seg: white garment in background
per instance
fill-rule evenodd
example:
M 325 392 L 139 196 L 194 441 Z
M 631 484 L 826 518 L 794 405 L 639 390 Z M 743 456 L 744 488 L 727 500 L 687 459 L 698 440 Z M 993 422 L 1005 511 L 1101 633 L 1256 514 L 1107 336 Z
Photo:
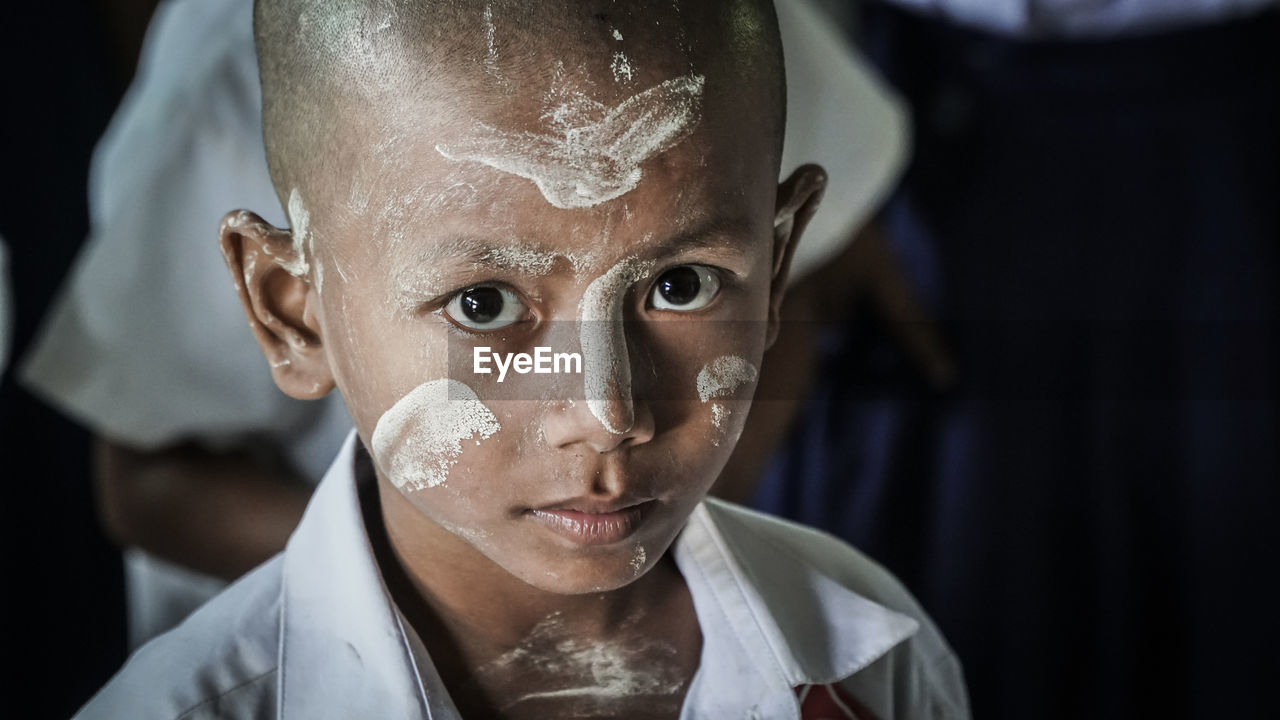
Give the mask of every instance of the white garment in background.
M 1145 33 L 1185 26 L 1241 18 L 1277 4 L 1277 0 L 885 0 L 891 3 L 926 13 L 932 16 L 998 33 L 1025 38 L 1068 37 L 1082 38 Z
M 807 0 L 778 0 L 776 4 L 787 74 L 787 122 L 781 170 L 784 178 L 798 166 L 809 161 L 823 166 L 830 178 L 820 209 L 810 223 L 794 254 L 790 278 L 793 282 L 816 270 L 843 250 L 896 186 L 909 158 L 909 118 L 904 104 L 860 57 L 834 23 Z
M 169 0 L 161 4 L 149 30 L 137 77 L 94 154 L 90 179 L 91 235 L 23 368 L 23 381 L 34 392 L 102 436 L 145 451 L 192 439 L 211 447 L 267 446 L 282 452 L 300 475 L 317 481 L 351 425 L 338 394 L 311 403 L 288 398 L 275 387 L 268 366 L 251 334 L 217 244 L 218 221 L 229 210 L 248 207 L 280 227 L 287 223 L 269 179 L 261 137 L 261 103 L 252 33 L 252 0 Z M 792 260 L 793 279 L 812 271 L 841 250 L 891 190 L 906 163 L 906 115 L 904 108 L 867 70 L 836 29 L 803 0 L 785 0 L 778 5 L 789 79 L 789 117 L 782 169 L 785 176 L 803 162 L 819 161 L 831 176 L 828 192 Z M 132 550 L 126 556 L 131 641 L 134 645 L 174 625 L 223 584 Z
M 251 333 L 216 240 L 220 219 L 228 210 L 250 207 L 274 224 L 287 225 L 271 184 L 261 140 L 261 103 L 252 33 L 252 0 L 167 0 L 156 9 L 133 84 L 95 150 L 90 170 L 90 236 L 21 369 L 24 385 L 96 433 L 144 451 L 192 439 L 214 448 L 266 446 L 283 453 L 300 475 L 317 482 L 351 424 L 337 393 L 319 401 L 301 402 L 279 392 Z M 176 624 L 226 583 L 133 550 L 124 555 L 130 643 L 133 647 Z
M 209 718 L 381 718 L 458 720 L 459 716 L 420 638 L 404 619 L 384 585 L 363 521 L 356 469 L 356 435 L 352 432 L 308 507 L 284 554 L 255 570 L 171 632 L 144 646 L 77 716 L 78 720 Z M 690 590 L 703 639 L 700 664 L 686 697 L 682 718 L 795 718 L 798 707 L 795 688 L 836 684 L 881 720 L 950 720 L 970 717 L 960 664 L 927 616 L 895 578 L 842 541 L 820 532 L 710 498 L 696 508 L 674 546 L 674 558 Z

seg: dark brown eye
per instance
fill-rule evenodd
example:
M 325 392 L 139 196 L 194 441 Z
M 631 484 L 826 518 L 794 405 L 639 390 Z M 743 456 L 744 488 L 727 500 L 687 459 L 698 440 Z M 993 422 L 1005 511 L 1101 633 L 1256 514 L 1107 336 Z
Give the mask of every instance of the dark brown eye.
M 445 308 L 445 312 L 456 322 L 468 328 L 479 330 L 497 329 L 511 325 L 522 317 L 526 308 L 517 296 L 509 290 L 492 286 L 478 286 L 461 291 L 451 299 Z
M 686 265 L 670 269 L 659 276 L 652 292 L 651 302 L 654 309 L 680 311 L 691 311 L 704 307 L 714 299 L 720 288 L 720 281 L 718 275 L 708 267 L 697 265 Z

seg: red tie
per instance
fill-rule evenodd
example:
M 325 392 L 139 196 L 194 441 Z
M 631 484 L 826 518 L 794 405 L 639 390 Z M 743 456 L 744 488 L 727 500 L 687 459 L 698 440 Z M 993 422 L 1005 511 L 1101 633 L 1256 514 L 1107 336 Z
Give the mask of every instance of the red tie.
M 873 715 L 837 685 L 808 685 L 795 688 L 800 704 L 800 720 L 876 720 Z

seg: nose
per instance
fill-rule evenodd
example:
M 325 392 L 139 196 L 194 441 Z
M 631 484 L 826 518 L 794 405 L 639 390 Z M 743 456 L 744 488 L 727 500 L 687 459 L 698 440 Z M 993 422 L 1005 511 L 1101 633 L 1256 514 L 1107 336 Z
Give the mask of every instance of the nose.
M 635 444 L 649 441 L 654 435 L 654 418 L 646 403 L 636 403 L 632 388 L 631 363 L 623 317 L 625 300 L 630 287 L 652 271 L 652 262 L 629 259 L 620 263 L 592 283 L 583 295 L 579 309 L 577 327 L 583 360 L 583 382 L 585 402 L 567 404 L 549 413 L 543 430 L 548 442 L 558 447 L 581 442 L 603 454 L 627 443 Z
M 548 411 L 543 420 L 543 434 L 549 446 L 557 448 L 585 447 L 597 453 L 605 454 L 626 446 L 633 446 L 648 442 L 654 438 L 654 418 L 647 402 L 628 403 L 629 408 L 626 416 L 629 420 L 626 430 L 616 431 L 606 428 L 585 401 L 568 401 Z
M 626 444 L 639 444 L 650 441 L 654 435 L 654 418 L 648 403 L 637 399 L 632 386 L 630 354 L 624 324 L 620 321 L 580 323 L 580 337 L 583 360 L 583 386 L 585 399 L 565 401 L 549 412 L 544 421 L 543 435 L 554 448 L 582 444 L 599 453 L 606 453 Z

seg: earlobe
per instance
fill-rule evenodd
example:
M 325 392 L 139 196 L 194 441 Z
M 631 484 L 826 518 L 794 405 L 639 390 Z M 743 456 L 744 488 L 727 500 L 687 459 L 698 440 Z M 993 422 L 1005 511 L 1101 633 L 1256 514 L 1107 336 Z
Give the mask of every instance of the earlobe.
M 827 184 L 827 174 L 820 166 L 809 164 L 796 169 L 778 188 L 774 227 L 773 262 L 767 338 L 767 345 L 771 346 L 776 339 L 779 329 L 781 307 L 786 291 L 791 261 L 800 238 L 820 203 Z
M 322 345 L 322 336 L 314 309 L 319 299 L 307 277 L 293 274 L 287 267 L 293 259 L 294 247 L 291 233 L 273 226 L 254 213 L 241 210 L 232 212 L 224 217 L 220 229 L 220 245 L 251 329 L 271 368 L 274 380 L 284 393 L 300 399 L 314 399 L 327 394 L 334 386 L 333 375 Z

